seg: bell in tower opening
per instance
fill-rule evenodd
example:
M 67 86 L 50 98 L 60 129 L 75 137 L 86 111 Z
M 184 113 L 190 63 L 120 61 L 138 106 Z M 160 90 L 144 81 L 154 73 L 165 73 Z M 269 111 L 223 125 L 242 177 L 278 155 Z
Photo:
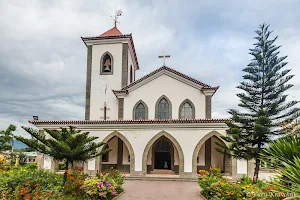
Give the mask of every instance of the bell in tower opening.
M 112 57 L 109 53 L 105 53 L 103 57 L 102 56 L 101 69 L 101 73 L 106 74 L 112 74 Z

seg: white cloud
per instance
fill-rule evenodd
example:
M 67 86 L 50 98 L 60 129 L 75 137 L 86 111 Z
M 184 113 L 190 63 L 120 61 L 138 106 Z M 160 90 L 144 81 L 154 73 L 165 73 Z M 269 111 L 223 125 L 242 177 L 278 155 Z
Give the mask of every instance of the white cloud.
M 92 0 L 48 1 L 30 0 L 26 1 L 4 0 L 0 2 L 0 41 L 3 48 L 0 48 L 0 89 L 2 93 L 0 97 L 0 129 L 5 128 L 11 123 L 23 126 L 34 115 L 39 115 L 41 119 L 83 119 L 84 115 L 86 55 L 86 48 L 79 36 L 95 36 L 99 35 L 112 27 L 113 23 L 110 17 L 117 4 L 124 12 L 124 16 L 120 18 L 121 23 L 117 26 L 124 33 L 132 33 L 140 65 L 139 77 L 161 66 L 161 61 L 156 57 L 164 51 L 171 54 L 171 58 L 166 61 L 168 65 L 186 74 L 194 77 L 213 86 L 220 85 L 220 89 L 213 98 L 213 117 L 228 117 L 227 110 L 237 106 L 238 99 L 235 95 L 238 91 L 236 87 L 242 78 L 242 70 L 249 62 L 251 58 L 248 54 L 248 50 L 253 43 L 254 31 L 262 22 L 271 23 L 271 29 L 275 29 L 274 35 L 279 35 L 277 45 L 282 45 L 282 55 L 288 55 L 288 68 L 293 68 L 292 73 L 297 75 L 291 82 L 296 85 L 291 91 L 291 98 L 300 99 L 300 95 L 297 91 L 300 87 L 300 82 L 298 78 L 300 70 L 297 66 L 299 62 L 300 41 L 299 2 L 295 0 L 285 2 L 277 0 L 259 1 L 160 1 L 126 1 L 114 0 L 108 1 Z

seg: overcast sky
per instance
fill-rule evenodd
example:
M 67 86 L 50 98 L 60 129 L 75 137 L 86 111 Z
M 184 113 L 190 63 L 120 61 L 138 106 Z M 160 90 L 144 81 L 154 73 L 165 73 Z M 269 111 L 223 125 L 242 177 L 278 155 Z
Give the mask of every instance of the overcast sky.
M 288 55 L 288 68 L 292 68 L 292 73 L 297 75 L 290 81 L 295 85 L 290 91 L 290 99 L 300 100 L 300 65 L 300 1 L 294 0 L 271 0 L 267 1 L 241 0 L 230 1 L 220 0 L 195 0 L 191 1 L 167 0 L 162 1 L 104 0 L 56 0 L 0 0 L 0 7 L 0 120 L 0 129 L 6 128 L 9 124 L 22 125 L 29 125 L 27 121 L 37 114 L 41 120 L 84 119 L 86 64 L 86 48 L 79 36 L 97 36 L 113 27 L 113 21 L 109 18 L 117 6 L 123 10 L 123 15 L 120 19 L 119 29 L 123 34 L 132 33 L 140 66 L 137 76 L 140 77 L 160 67 L 163 62 L 157 58 L 159 53 L 165 51 L 172 56 L 167 61 L 167 65 L 181 72 L 214 86 L 220 85 L 220 88 L 213 98 L 213 118 L 221 118 L 228 117 L 227 110 L 236 107 L 238 99 L 235 95 L 238 91 L 236 87 L 241 80 L 243 75 L 241 71 L 250 61 L 251 57 L 248 53 L 254 42 L 255 31 L 260 24 L 265 23 L 270 24 L 270 29 L 274 30 L 273 36 L 279 35 L 276 45 L 282 45 L 281 55 Z M 19 127 L 16 134 L 24 134 Z

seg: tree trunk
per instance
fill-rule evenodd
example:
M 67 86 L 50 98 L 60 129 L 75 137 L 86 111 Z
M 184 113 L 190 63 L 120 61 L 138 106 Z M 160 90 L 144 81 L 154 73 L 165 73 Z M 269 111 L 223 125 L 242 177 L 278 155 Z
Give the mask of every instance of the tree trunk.
M 257 182 L 260 168 L 260 162 L 261 162 L 259 158 L 256 158 L 255 165 L 255 170 L 254 171 L 253 182 L 251 183 L 256 184 Z
M 64 176 L 64 184 L 66 183 L 68 172 L 68 170 L 69 166 L 68 168 L 69 162 L 67 158 L 66 162 Z

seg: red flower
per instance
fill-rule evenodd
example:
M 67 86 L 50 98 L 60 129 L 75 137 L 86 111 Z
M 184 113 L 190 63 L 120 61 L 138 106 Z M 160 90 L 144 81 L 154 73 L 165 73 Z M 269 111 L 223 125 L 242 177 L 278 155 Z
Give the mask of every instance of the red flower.
M 46 196 L 50 196 L 51 194 L 51 192 L 48 192 L 44 195 Z
M 25 186 L 28 186 L 29 184 L 29 182 L 27 180 L 25 183 Z

